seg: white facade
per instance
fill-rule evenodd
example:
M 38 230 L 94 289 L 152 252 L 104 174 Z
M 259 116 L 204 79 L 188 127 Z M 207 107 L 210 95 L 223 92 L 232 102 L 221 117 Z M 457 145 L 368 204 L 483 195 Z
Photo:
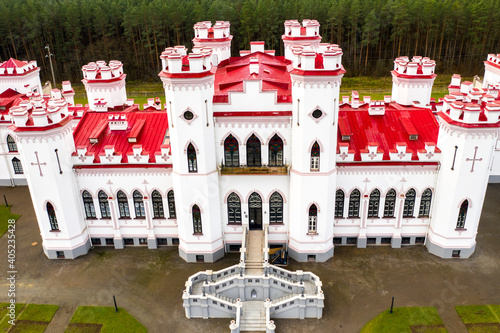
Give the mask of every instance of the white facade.
M 40 69 L 37 65 L 36 61 L 25 62 L 16 60 L 12 58 L 0 64 L 0 94 L 6 90 L 11 89 L 23 94 L 32 93 L 42 93 L 42 87 L 39 75 Z
M 398 248 L 405 245 L 426 244 L 430 252 L 444 258 L 455 257 L 467 258 L 473 253 L 482 204 L 489 176 L 497 167 L 499 115 L 498 92 L 494 85 L 480 91 L 454 84 L 459 89 L 443 100 L 436 118 L 429 108 L 435 63 L 427 58 L 396 58 L 392 101 L 360 100 L 358 95 L 338 96 L 344 71 L 341 63 L 342 51 L 337 45 L 321 44 L 317 22 L 307 20 L 301 25 L 295 21 L 285 22 L 286 60 L 275 57 L 259 41 L 240 57 L 230 58 L 226 51 L 208 48 L 223 39 L 230 51 L 229 24 L 203 22 L 195 25 L 197 47 L 188 55 L 185 47 L 168 48 L 161 54 L 162 70 L 159 75 L 165 88 L 166 110 L 141 112 L 133 105 L 123 112 L 116 108 L 126 108 L 125 75 L 119 62 L 98 62 L 83 66 L 84 79 L 90 103 L 89 112 L 67 106 L 72 88 L 67 86 L 61 94 L 56 91 L 48 102 L 36 96 L 9 110 L 14 126 L 0 130 L 4 142 L 9 131 L 20 146 L 19 153 L 11 152 L 2 144 L 2 152 L 6 160 L 18 154 L 23 164 L 42 235 L 48 258 L 73 258 L 87 252 L 91 245 L 146 246 L 179 245 L 179 255 L 187 261 L 216 261 L 228 251 L 237 251 L 245 224 L 251 229 L 269 228 L 269 245 L 286 246 L 290 256 L 299 261 L 325 261 L 333 256 L 335 246 L 352 245 L 360 247 L 385 244 Z M 55 214 L 58 224 L 55 230 L 51 217 Z M 13 174 L 4 174 L 4 179 L 17 179 Z M 70 124 L 80 122 L 72 134 Z M 463 215 L 465 199 L 469 203 Z M 55 209 L 49 213 L 48 203 Z

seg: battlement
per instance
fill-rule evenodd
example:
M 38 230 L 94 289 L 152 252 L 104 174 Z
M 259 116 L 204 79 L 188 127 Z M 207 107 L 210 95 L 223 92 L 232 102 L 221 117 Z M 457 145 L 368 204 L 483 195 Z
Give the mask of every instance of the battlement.
M 231 38 L 233 37 L 230 34 L 230 21 L 218 21 L 212 26 L 212 21 L 203 21 L 195 24 L 194 27 L 195 39 L 201 40 L 206 39 L 210 40 Z
M 123 74 L 123 66 L 121 61 L 115 60 L 111 60 L 108 66 L 105 61 L 101 61 L 91 62 L 83 66 L 82 69 L 84 80 L 87 80 L 89 82 L 100 82 L 109 80 L 124 79 Z
M 436 63 L 428 57 L 414 56 L 410 62 L 407 56 L 395 58 L 394 65 L 394 69 L 393 73 L 397 75 L 407 76 L 411 77 L 420 78 L 432 77 L 434 75 Z
M 185 46 L 177 46 L 175 47 L 166 48 L 162 53 L 160 57 L 162 62 L 162 72 L 169 74 L 196 74 L 210 71 L 212 67 L 212 49 L 205 47 L 194 47 L 193 52 L 188 55 Z
M 61 93 L 58 89 L 53 89 L 51 93 L 52 97 L 46 101 L 43 97 L 38 94 L 30 94 L 30 100 L 24 100 L 17 105 L 11 108 L 9 113 L 11 118 L 12 124 L 19 128 L 28 128 L 53 127 L 58 124 L 64 119 L 68 119 L 68 103 L 62 98 Z
M 321 76 L 321 72 L 332 71 L 338 71 L 336 70 L 344 71 L 341 62 L 343 53 L 341 48 L 336 44 L 330 44 L 322 43 L 317 51 L 313 50 L 310 46 L 305 46 L 297 45 L 292 47 L 293 57 L 292 61 L 294 69 L 305 71 L 318 71 Z
M 306 37 L 311 38 L 321 38 L 319 35 L 319 29 L 320 25 L 317 20 L 304 19 L 301 26 L 298 20 L 286 20 L 284 24 L 285 30 L 285 34 L 281 37 L 285 40 L 286 39 L 302 38 Z
M 497 65 L 500 66 L 500 54 L 488 54 L 487 61 Z
M 23 75 L 38 69 L 37 62 L 33 61 L 28 62 L 26 61 L 21 61 L 11 58 L 4 62 L 0 63 L 0 76 L 10 76 Z

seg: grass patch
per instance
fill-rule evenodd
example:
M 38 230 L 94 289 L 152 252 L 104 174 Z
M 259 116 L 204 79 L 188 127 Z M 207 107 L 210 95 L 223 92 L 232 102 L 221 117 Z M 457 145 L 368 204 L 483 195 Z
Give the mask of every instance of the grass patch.
M 12 319 L 8 316 L 9 309 L 7 307 L 11 304 L 9 303 L 0 303 L 0 332 L 7 332 L 11 329 L 12 325 L 8 321 Z M 16 318 L 19 318 L 18 317 L 25 305 L 26 304 L 20 303 L 16 303 L 15 308 Z
M 8 221 L 9 219 L 13 219 L 17 220 L 22 215 L 13 214 L 9 211 L 11 206 L 6 207 L 5 205 L 0 205 L 0 237 L 7 231 L 8 227 Z
M 124 332 L 147 332 L 146 328 L 141 324 L 125 310 L 123 308 L 119 308 L 119 312 L 115 312 L 114 307 L 81 306 L 77 308 L 69 324 L 102 324 L 101 333 Z M 64 333 L 76 332 L 73 327 L 69 327 Z
M 464 324 L 491 323 L 500 323 L 500 305 L 462 305 L 460 306 L 456 306 L 455 308 L 458 314 L 461 318 Z
M 50 323 L 59 307 L 58 305 L 48 305 L 32 304 L 28 304 L 22 312 L 18 318 L 18 320 L 25 320 L 41 322 L 45 322 Z
M 383 332 L 384 333 L 401 333 L 403 332 L 412 333 L 412 326 L 415 326 L 413 331 L 429 333 L 442 333 L 447 332 L 443 325 L 442 321 L 434 307 L 402 307 L 400 308 L 395 308 L 391 314 L 386 310 L 366 324 L 361 331 L 361 333 Z

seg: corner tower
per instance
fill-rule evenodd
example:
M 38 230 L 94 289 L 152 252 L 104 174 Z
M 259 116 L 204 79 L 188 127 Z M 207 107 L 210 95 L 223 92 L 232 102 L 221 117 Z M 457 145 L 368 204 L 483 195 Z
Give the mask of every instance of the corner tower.
M 333 256 L 333 244 L 332 240 L 335 193 L 332 189 L 336 188 L 336 156 L 339 91 L 342 77 L 345 72 L 341 64 L 342 50 L 336 45 L 322 45 L 317 52 L 308 47 L 304 48 L 299 46 L 293 47 L 293 69 L 291 73 L 293 105 L 292 135 L 294 142 L 292 149 L 292 160 L 290 194 L 291 199 L 290 210 L 289 255 L 298 261 L 310 260 L 325 261 Z
M 64 258 L 74 258 L 87 253 L 90 247 L 90 240 L 79 198 L 79 191 L 73 171 L 70 157 L 75 148 L 71 123 L 72 117 L 68 113 L 67 102 L 63 99 L 52 98 L 47 105 L 40 96 L 33 96 L 30 101 L 11 108 L 10 113 L 13 124 L 10 128 L 17 138 L 18 146 L 24 164 L 26 177 L 43 241 L 43 251 L 49 259 Z
M 499 84 L 500 84 L 500 54 L 488 54 L 487 60 L 484 62 L 485 68 L 485 72 L 484 76 L 483 85 L 486 89 L 489 85 L 493 86 Z
M 304 19 L 302 25 L 296 20 L 288 20 L 284 22 L 285 32 L 282 36 L 283 41 L 285 50 L 285 58 L 289 60 L 293 60 L 293 53 L 292 49 L 296 46 L 303 46 L 308 45 L 314 52 L 318 49 L 321 41 L 321 37 L 319 34 L 319 29 L 320 25 L 318 21 L 314 20 Z
M 123 66 L 121 62 L 113 59 L 108 65 L 103 61 L 92 62 L 82 67 L 82 70 L 84 78 L 82 81 L 86 91 L 90 110 L 95 111 L 106 111 L 109 109 L 116 109 L 124 106 L 127 100 L 126 87 L 125 79 L 127 75 L 123 73 Z
M 167 112 L 169 119 L 169 126 L 173 164 L 172 176 L 177 210 L 179 237 L 179 252 L 181 257 L 189 262 L 201 261 L 212 262 L 224 256 L 221 220 L 219 186 L 216 159 L 212 101 L 214 93 L 214 77 L 215 69 L 212 65 L 212 49 L 198 48 L 199 53 L 192 53 L 187 56 L 185 47 L 167 48 L 161 55 L 162 69 L 159 75 L 165 90 Z
M 393 78 L 392 100 L 399 104 L 408 106 L 413 105 L 417 107 L 429 107 L 433 83 L 437 76 L 435 73 L 435 61 L 426 57 L 413 56 L 411 63 L 407 57 L 400 57 L 394 60 L 394 69 L 391 73 Z
M 438 147 L 442 152 L 441 166 L 436 187 L 436 198 L 433 204 L 431 218 L 426 245 L 430 252 L 440 257 L 447 258 L 455 257 L 466 258 L 470 257 L 475 250 L 476 236 L 490 171 L 495 144 L 498 136 L 500 108 L 498 104 L 491 103 L 487 104 L 464 103 L 456 101 L 446 106 L 438 114 L 439 127 Z
M 230 33 L 230 21 L 216 21 L 213 27 L 211 21 L 203 21 L 195 24 L 194 27 L 195 38 L 193 40 L 194 47 L 205 48 L 212 48 L 212 62 L 215 67 L 221 62 L 231 57 L 231 42 L 233 37 Z
M 10 88 L 22 94 L 35 93 L 42 94 L 42 87 L 39 74 L 40 70 L 36 61 L 25 62 L 10 58 L 10 59 L 0 64 L 0 93 Z

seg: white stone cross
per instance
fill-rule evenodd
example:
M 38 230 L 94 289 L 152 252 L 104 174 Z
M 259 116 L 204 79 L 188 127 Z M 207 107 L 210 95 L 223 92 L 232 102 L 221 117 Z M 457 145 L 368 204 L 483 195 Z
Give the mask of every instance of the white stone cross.
M 397 156 L 401 159 L 406 155 L 404 152 L 400 152 Z
M 372 152 L 367 156 L 369 157 L 373 160 L 377 155 L 376 153 Z
M 42 163 L 39 162 L 38 152 L 36 150 L 35 152 L 37 163 L 32 162 L 31 165 L 35 166 L 36 164 L 39 168 L 41 178 L 42 176 L 43 178 L 43 175 L 41 167 L 43 164 L 44 166 L 48 164 L 44 162 Z
M 348 156 L 345 152 L 341 152 L 343 153 L 338 156 L 342 158 L 342 160 L 346 160 L 344 159 L 348 157 Z
M 475 149 L 474 153 L 474 157 L 472 159 L 468 158 L 467 157 L 466 161 L 472 161 L 472 166 L 470 172 L 473 173 L 474 171 L 474 166 L 476 161 L 482 161 L 482 158 L 476 159 L 476 157 L 478 146 L 476 146 Z

